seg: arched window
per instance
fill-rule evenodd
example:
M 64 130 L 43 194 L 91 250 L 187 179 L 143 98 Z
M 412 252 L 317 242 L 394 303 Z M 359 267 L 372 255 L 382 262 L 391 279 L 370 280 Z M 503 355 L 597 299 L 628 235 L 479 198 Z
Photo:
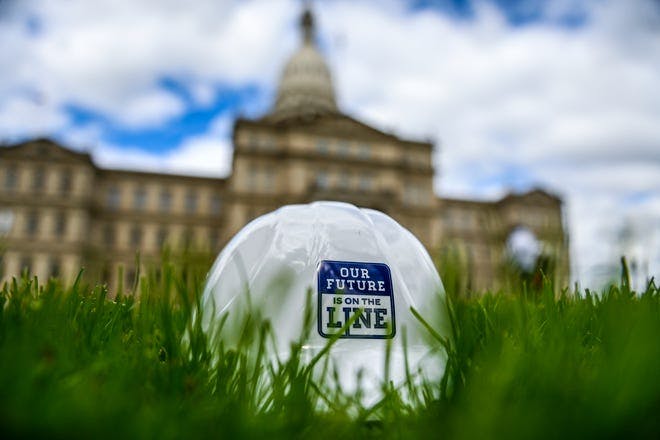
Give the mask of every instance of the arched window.
M 516 226 L 510 233 L 506 242 L 506 254 L 512 261 L 515 264 L 525 271 L 530 272 L 534 270 L 537 260 L 541 253 L 541 245 L 535 234 L 528 228 L 524 226 Z

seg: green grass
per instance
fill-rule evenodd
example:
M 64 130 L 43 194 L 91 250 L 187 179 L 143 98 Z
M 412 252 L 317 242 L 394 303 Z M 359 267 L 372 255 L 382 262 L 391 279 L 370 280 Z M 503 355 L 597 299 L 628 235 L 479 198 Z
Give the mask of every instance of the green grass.
M 360 408 L 355 399 L 332 391 L 334 385 L 315 383 L 296 355 L 276 369 L 264 368 L 259 361 L 259 344 L 267 335 L 267 323 L 256 329 L 252 350 L 233 352 L 217 349 L 215 358 L 199 325 L 190 320 L 203 282 L 201 271 L 182 270 L 166 262 L 160 270 L 142 277 L 139 302 L 127 294 L 109 300 L 104 288 L 80 281 L 65 287 L 55 280 L 42 285 L 26 277 L 4 286 L 0 294 L 0 437 L 37 437 L 188 438 L 201 437 L 254 438 L 406 438 L 429 437 L 464 438 L 593 438 L 657 438 L 660 434 L 660 292 L 652 283 L 644 293 L 631 292 L 626 280 L 597 295 L 586 292 L 555 297 L 549 285 L 535 292 L 495 294 L 468 300 L 452 299 L 450 306 L 453 336 L 444 382 L 442 396 L 413 407 L 399 399 L 395 391 L 385 385 L 385 398 L 374 408 Z M 191 342 L 180 344 L 185 333 Z

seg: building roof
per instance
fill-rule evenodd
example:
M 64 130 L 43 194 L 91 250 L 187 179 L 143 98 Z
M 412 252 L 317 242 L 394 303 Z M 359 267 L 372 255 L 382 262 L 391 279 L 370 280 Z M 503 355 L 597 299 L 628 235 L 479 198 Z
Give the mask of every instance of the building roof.
M 94 166 L 91 156 L 86 152 L 75 151 L 65 147 L 50 139 L 46 138 L 38 138 L 14 144 L 0 147 L 0 154 L 8 159 L 26 159 L 51 163 L 57 162 L 78 163 Z
M 500 204 L 506 204 L 519 202 L 527 203 L 531 201 L 538 203 L 561 204 L 563 199 L 557 195 L 541 188 L 537 187 L 524 192 L 516 193 L 510 192 L 497 202 Z
M 51 164 L 55 163 L 87 165 L 96 172 L 104 175 L 121 177 L 128 176 L 137 178 L 184 181 L 190 183 L 206 183 L 223 184 L 227 181 L 227 177 L 217 177 L 199 176 L 191 174 L 172 173 L 134 169 L 122 169 L 99 167 L 89 153 L 72 150 L 49 138 L 37 138 L 10 145 L 0 147 L 0 155 L 3 159 L 26 160 Z
M 268 116 L 258 119 L 238 118 L 234 123 L 234 136 L 240 127 L 258 127 L 270 130 L 285 132 L 289 130 L 302 131 L 323 136 L 344 138 L 349 137 L 354 140 L 379 140 L 398 143 L 413 147 L 432 148 L 433 144 L 429 141 L 414 140 L 401 138 L 395 134 L 380 130 L 348 115 L 341 113 L 329 113 L 306 116 L 292 116 L 286 119 L 278 120 Z
M 499 199 L 490 200 L 463 199 L 448 197 L 439 197 L 440 202 L 439 207 L 441 210 L 447 207 L 459 207 L 498 208 L 517 203 L 543 205 L 548 204 L 562 204 L 562 199 L 558 196 L 541 188 L 534 188 L 524 192 L 509 192 Z

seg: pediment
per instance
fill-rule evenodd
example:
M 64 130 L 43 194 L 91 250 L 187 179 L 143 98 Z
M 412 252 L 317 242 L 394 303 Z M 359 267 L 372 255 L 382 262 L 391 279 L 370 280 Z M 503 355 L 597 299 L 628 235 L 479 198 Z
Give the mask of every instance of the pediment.
M 419 143 L 415 141 L 410 141 L 402 139 L 391 133 L 386 132 L 353 118 L 349 116 L 341 114 L 322 116 L 314 120 L 310 127 L 313 130 L 327 134 L 331 134 L 340 137 L 348 137 L 352 139 L 362 139 L 368 141 L 410 142 Z
M 295 117 L 283 120 L 274 120 L 268 117 L 256 120 L 246 120 L 244 119 L 237 121 L 237 125 L 247 124 L 248 125 L 270 127 L 279 130 L 302 132 L 307 132 L 330 137 L 348 138 L 355 140 L 390 142 L 406 143 L 426 146 L 431 145 L 427 142 L 421 142 L 414 140 L 401 139 L 394 134 L 383 131 L 370 125 L 344 114 L 338 113 L 330 113 L 326 114 L 321 114 L 309 117 Z
M 366 124 L 346 116 L 330 116 L 318 118 L 311 127 L 317 130 L 334 133 L 340 136 L 345 136 L 353 138 L 359 138 L 372 139 L 376 138 L 384 140 L 395 140 L 396 136 L 386 133 Z
M 562 199 L 540 188 L 536 188 L 521 194 L 510 194 L 504 197 L 501 201 L 503 203 L 514 203 L 519 202 L 542 205 L 547 204 L 553 204 L 562 203 Z
M 91 158 L 88 153 L 82 153 L 70 150 L 49 139 L 37 139 L 24 142 L 6 147 L 0 148 L 0 155 L 7 159 L 42 161 L 51 162 L 93 165 Z

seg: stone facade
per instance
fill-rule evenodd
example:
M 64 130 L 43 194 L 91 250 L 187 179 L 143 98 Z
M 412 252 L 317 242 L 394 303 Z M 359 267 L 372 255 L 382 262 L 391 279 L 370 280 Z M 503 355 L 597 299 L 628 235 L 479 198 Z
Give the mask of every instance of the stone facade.
M 127 282 L 131 282 L 137 250 L 146 263 L 159 258 L 162 245 L 167 244 L 176 249 L 186 245 L 215 252 L 222 244 L 225 180 L 97 168 L 88 155 L 71 151 L 47 139 L 39 139 L 0 149 L 0 212 L 8 228 L 0 239 L 2 254 L 2 275 L 7 278 L 18 274 L 26 268 L 44 280 L 52 275 L 72 279 L 81 268 L 100 270 L 103 277 L 110 282 L 120 265 L 126 268 Z
M 126 283 L 133 283 L 136 250 L 145 264 L 157 259 L 164 243 L 176 250 L 186 245 L 216 253 L 247 221 L 283 205 L 318 200 L 340 200 L 386 212 L 413 232 L 434 256 L 453 255 L 459 261 L 469 289 L 497 288 L 508 235 L 517 227 L 526 226 L 544 245 L 544 252 L 556 262 L 553 274 L 562 285 L 568 278 L 568 248 L 563 226 L 561 199 L 540 190 L 508 195 L 499 201 L 485 202 L 439 198 L 433 192 L 432 143 L 402 139 L 364 124 L 337 109 L 329 70 L 314 44 L 312 15 L 307 13 L 302 17 L 303 44 L 285 67 L 274 109 L 259 120 L 237 119 L 233 132 L 234 157 L 231 175 L 225 179 L 103 169 L 95 165 L 89 155 L 72 151 L 45 138 L 0 148 L 0 239 L 0 277 L 7 279 L 27 268 L 41 278 L 57 275 L 72 279 L 82 266 L 94 266 L 111 285 L 120 265 L 126 267 Z

